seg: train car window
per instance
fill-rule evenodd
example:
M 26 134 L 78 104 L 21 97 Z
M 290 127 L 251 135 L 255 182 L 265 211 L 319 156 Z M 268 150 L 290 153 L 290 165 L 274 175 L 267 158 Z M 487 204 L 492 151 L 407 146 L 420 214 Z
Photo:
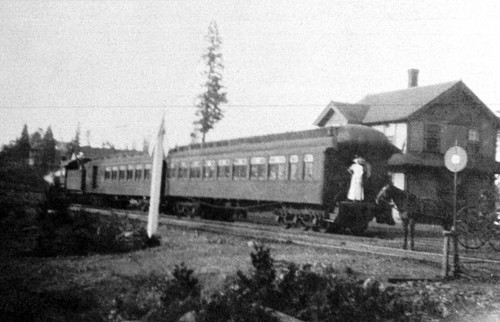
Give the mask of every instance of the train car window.
M 223 160 L 218 160 L 218 165 L 217 174 L 218 178 L 230 178 L 231 172 L 231 165 L 230 160 L 226 159 L 221 159 Z
M 303 179 L 307 181 L 311 181 L 313 180 L 313 176 L 314 166 L 313 168 L 314 162 L 313 155 L 311 154 L 306 154 L 304 157 L 304 172 Z
M 178 174 L 178 178 L 180 179 L 184 179 L 188 178 L 188 168 L 186 162 L 181 162 L 179 166 Z
M 194 161 L 191 163 L 189 177 L 194 179 L 198 179 L 201 178 L 201 162 L 199 161 Z
M 111 180 L 117 180 L 118 178 L 118 167 L 114 166 L 116 167 L 112 167 L 111 178 Z
M 133 180 L 134 176 L 134 166 L 132 165 L 128 165 L 127 169 L 126 180 Z
M 120 166 L 119 168 L 119 172 L 118 179 L 121 180 L 125 180 L 126 176 L 126 166 Z
M 285 167 L 286 163 L 286 159 L 285 156 L 271 156 L 269 160 L 269 180 L 285 180 L 286 176 L 286 171 Z
M 111 178 L 111 167 L 105 167 L 104 178 L 104 180 L 110 180 Z
M 136 165 L 135 174 L 134 180 L 135 179 L 137 181 L 141 180 L 143 175 L 143 165 Z
M 149 180 L 151 177 L 151 164 L 146 164 L 144 170 L 144 180 Z
M 216 164 L 214 160 L 206 160 L 204 161 L 203 172 L 203 178 L 208 179 L 215 178 L 216 174 Z
M 177 170 L 176 164 L 172 163 L 169 163 L 167 170 L 167 177 L 170 178 L 176 178 L 177 176 L 176 170 Z
M 252 157 L 250 161 L 250 178 L 254 180 L 265 180 L 266 178 L 266 158 L 262 157 Z
M 236 180 L 243 180 L 247 178 L 248 168 L 248 160 L 246 159 L 240 158 L 242 159 L 235 159 L 233 163 L 233 179 Z
M 298 174 L 298 159 L 299 161 L 298 155 L 291 155 L 289 159 L 289 180 L 294 181 L 298 180 L 299 179 Z

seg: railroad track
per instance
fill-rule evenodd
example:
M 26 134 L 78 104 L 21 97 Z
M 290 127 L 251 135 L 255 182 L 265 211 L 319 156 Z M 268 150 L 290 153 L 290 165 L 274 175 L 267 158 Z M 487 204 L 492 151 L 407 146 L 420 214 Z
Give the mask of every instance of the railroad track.
M 244 222 L 225 222 L 197 219 L 179 219 L 173 216 L 161 214 L 159 223 L 181 228 L 235 236 L 252 239 L 268 240 L 276 242 L 289 243 L 306 246 L 333 249 L 344 252 L 356 252 L 388 257 L 417 260 L 435 265 L 440 265 L 442 261 L 442 256 L 441 252 L 443 239 L 437 238 L 427 238 L 423 240 L 417 239 L 417 247 L 424 245 L 426 251 L 409 251 L 400 249 L 401 240 L 378 239 L 371 237 L 331 234 L 325 234 L 295 229 L 286 230 L 279 226 L 275 226 Z M 500 259 L 482 256 L 461 256 L 460 258 L 461 264 L 474 265 L 492 265 L 500 268 Z M 85 207 L 86 212 L 113 213 L 144 221 L 148 220 L 146 215 L 137 211 L 117 210 L 107 210 Z M 74 206 L 73 209 L 82 209 Z

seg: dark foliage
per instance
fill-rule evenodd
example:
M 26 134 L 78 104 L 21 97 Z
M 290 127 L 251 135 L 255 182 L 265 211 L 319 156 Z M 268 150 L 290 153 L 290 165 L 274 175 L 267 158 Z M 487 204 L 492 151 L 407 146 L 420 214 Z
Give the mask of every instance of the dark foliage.
M 93 289 L 76 288 L 78 287 L 59 290 L 36 290 L 30 281 L 25 280 L 21 278 L 9 279 L 7 283 L 2 283 L 2 288 L 0 288 L 0 321 L 69 321 L 67 319 L 83 321 L 103 321 L 95 308 L 99 305 Z
M 149 238 L 142 222 L 130 220 L 125 220 L 117 215 L 105 216 L 89 213 L 82 211 L 69 215 L 65 213 L 49 211 L 39 222 L 40 230 L 37 240 L 37 245 L 32 254 L 38 256 L 49 256 L 88 255 L 94 253 L 104 254 L 111 253 L 123 253 L 160 245 L 160 241 L 158 237 Z

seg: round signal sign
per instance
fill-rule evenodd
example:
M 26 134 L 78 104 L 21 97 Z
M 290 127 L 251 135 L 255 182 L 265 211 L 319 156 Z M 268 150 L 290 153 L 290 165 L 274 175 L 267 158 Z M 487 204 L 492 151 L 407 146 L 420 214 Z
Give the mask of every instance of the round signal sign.
M 449 148 L 448 150 L 445 154 L 444 159 L 445 165 L 450 171 L 454 172 L 458 172 L 462 170 L 466 167 L 468 159 L 467 158 L 467 154 L 466 152 L 463 148 L 456 146 Z

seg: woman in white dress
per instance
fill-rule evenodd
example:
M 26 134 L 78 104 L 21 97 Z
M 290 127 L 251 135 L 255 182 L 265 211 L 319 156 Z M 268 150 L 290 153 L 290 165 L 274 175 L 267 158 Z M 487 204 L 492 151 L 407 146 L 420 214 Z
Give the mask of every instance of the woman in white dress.
M 364 160 L 360 157 L 356 157 L 353 161 L 353 163 L 348 170 L 351 174 L 351 180 L 347 198 L 352 201 L 360 201 L 364 200 L 363 181 L 364 168 L 362 164 Z

